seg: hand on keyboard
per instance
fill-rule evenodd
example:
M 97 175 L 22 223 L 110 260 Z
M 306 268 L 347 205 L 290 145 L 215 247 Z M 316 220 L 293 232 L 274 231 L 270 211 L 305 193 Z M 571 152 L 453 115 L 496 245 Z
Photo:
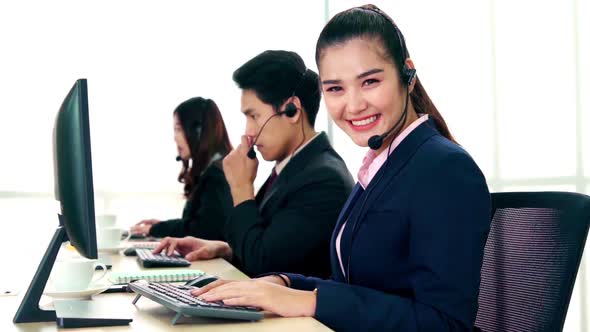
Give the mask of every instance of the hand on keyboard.
M 138 261 L 143 267 L 183 267 L 190 266 L 190 262 L 180 256 L 176 255 L 155 254 L 154 255 L 150 249 L 143 249 L 137 248 L 136 250 Z
M 262 312 L 257 308 L 246 306 L 230 306 L 226 305 L 221 301 L 208 301 L 195 297 L 190 294 L 192 287 L 181 285 L 148 282 L 144 280 L 140 280 L 129 284 L 130 289 L 139 295 L 142 295 L 175 311 L 183 315 L 211 317 L 247 320 L 260 320 L 263 316 Z M 139 298 L 138 296 L 134 301 L 135 304 Z M 175 318 L 173 322 L 174 325 L 177 319 Z
M 199 295 L 200 299 L 210 302 L 223 301 L 224 304 L 230 306 L 240 306 L 257 307 L 267 311 L 286 317 L 314 316 L 316 305 L 316 296 L 314 292 L 297 290 L 267 281 L 253 279 L 255 280 L 226 282 L 224 283 L 217 281 L 210 284 L 213 288 L 206 292 Z M 200 294 L 195 289 L 191 294 Z
M 154 251 L 154 255 L 163 252 L 171 254 L 176 250 L 188 260 L 190 261 L 210 259 L 220 257 L 229 258 L 233 255 L 231 249 L 227 243 L 222 241 L 217 241 L 205 240 L 193 237 L 177 238 L 166 237 L 161 241 L 159 246 Z

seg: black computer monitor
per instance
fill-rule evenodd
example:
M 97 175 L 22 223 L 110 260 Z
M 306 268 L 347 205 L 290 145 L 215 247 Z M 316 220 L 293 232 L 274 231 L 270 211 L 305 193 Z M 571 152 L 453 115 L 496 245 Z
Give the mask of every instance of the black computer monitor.
M 88 258 L 97 259 L 97 254 L 92 169 L 88 106 L 87 79 L 78 79 L 64 100 L 56 117 L 53 135 L 53 144 L 55 199 L 60 202 L 61 219 L 65 228 L 69 241 L 77 250 L 80 254 Z
M 40 310 L 38 303 L 47 282 L 61 244 L 68 240 L 78 251 L 83 256 L 93 259 L 97 258 L 97 252 L 91 157 L 88 107 L 87 84 L 86 79 L 78 79 L 65 98 L 56 116 L 53 138 L 53 148 L 55 191 L 55 197 L 60 203 L 59 225 L 56 231 L 14 318 L 14 323 L 52 321 L 56 319 L 55 311 Z

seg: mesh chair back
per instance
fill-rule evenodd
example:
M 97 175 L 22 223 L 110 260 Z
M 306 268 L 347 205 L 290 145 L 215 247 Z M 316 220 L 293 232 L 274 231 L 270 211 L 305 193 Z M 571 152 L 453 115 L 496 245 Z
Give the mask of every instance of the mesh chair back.
M 478 311 L 475 325 L 485 332 L 536 331 L 562 331 L 567 309 L 585 244 L 590 220 L 590 197 L 581 194 L 562 192 L 514 192 L 514 193 L 492 193 L 493 218 L 485 248 L 482 269 Z

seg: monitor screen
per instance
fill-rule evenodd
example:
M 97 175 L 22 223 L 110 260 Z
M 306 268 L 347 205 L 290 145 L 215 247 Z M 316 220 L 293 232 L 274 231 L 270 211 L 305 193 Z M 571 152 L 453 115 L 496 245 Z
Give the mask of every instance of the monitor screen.
M 69 240 L 81 255 L 93 259 L 97 258 L 97 251 L 91 155 L 88 104 L 87 83 L 86 79 L 78 79 L 65 98 L 57 114 L 53 134 L 53 146 L 55 193 L 55 197 L 60 203 L 61 214 L 60 219 L 64 226 Z

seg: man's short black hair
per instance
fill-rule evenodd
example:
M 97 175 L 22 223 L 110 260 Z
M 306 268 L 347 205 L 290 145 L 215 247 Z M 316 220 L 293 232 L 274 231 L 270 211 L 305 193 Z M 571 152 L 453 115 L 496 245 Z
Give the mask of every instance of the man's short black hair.
M 256 56 L 244 64 L 233 73 L 233 79 L 241 89 L 254 91 L 259 99 L 265 103 L 271 105 L 276 112 L 280 111 L 281 105 L 294 94 L 299 99 L 312 127 L 313 127 L 319 109 L 320 97 L 319 76 L 313 70 L 307 69 L 301 57 L 295 52 L 276 50 L 268 50 Z

